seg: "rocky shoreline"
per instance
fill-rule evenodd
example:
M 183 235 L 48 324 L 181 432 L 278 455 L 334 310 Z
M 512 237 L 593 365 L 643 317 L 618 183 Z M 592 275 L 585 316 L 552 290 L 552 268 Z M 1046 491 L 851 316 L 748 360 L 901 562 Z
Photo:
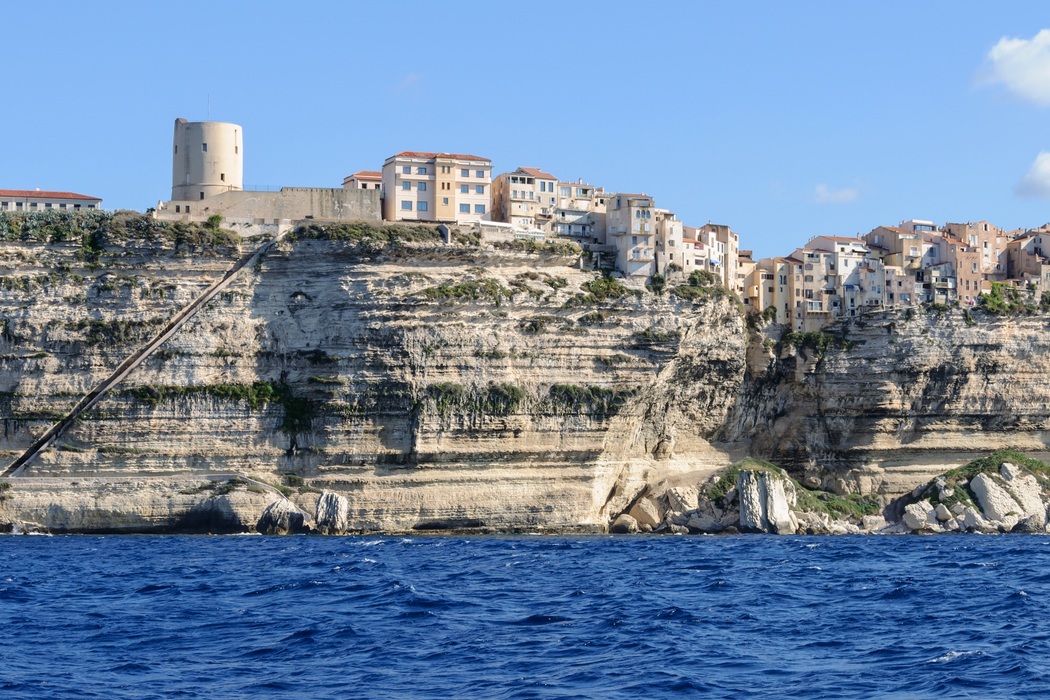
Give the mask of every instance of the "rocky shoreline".
M 891 500 L 869 497 L 843 498 L 805 488 L 777 466 L 748 459 L 698 484 L 678 483 L 647 489 L 605 528 L 494 528 L 470 519 L 434 519 L 405 530 L 355 528 L 351 501 L 346 496 L 293 479 L 298 488 L 262 483 L 236 476 L 214 476 L 206 480 L 138 477 L 130 480 L 115 478 L 21 478 L 0 482 L 0 531 L 15 534 L 63 533 L 74 534 L 258 533 L 276 535 L 313 533 L 323 535 L 424 533 L 437 534 L 583 533 L 705 535 L 760 533 L 779 535 L 816 535 L 973 533 L 990 534 L 1050 532 L 1050 466 L 1014 453 L 999 452 L 933 479 L 906 496 Z

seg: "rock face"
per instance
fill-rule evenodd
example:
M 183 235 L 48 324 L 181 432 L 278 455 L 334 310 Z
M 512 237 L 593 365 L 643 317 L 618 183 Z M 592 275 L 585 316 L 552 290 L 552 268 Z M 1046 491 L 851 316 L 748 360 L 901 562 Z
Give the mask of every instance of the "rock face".
M 795 500 L 793 485 L 780 475 L 767 471 L 739 470 L 737 482 L 737 490 L 740 503 L 739 520 L 741 530 L 747 532 L 761 532 L 779 534 L 794 534 L 798 527 L 798 523 L 791 510 Z
M 33 465 L 26 478 L 165 478 L 172 484 L 197 483 L 212 474 L 234 474 L 272 484 L 293 473 L 312 489 L 292 496 L 299 509 L 313 514 L 318 487 L 335 495 L 317 504 L 318 528 L 327 532 L 463 528 L 603 531 L 625 510 L 641 530 L 737 528 L 737 508 L 755 530 L 794 532 L 789 484 L 756 475 L 719 507 L 693 499 L 705 477 L 749 454 L 788 467 L 803 483 L 841 493 L 904 494 L 936 474 L 1007 443 L 1037 453 L 1050 441 L 1050 338 L 1040 317 L 999 319 L 973 311 L 971 326 L 960 311 L 875 314 L 840 330 L 826 350 L 747 330 L 736 304 L 718 294 L 684 297 L 618 289 L 579 269 L 578 256 L 556 246 L 538 250 L 480 246 L 454 231 L 450 245 L 421 229 L 393 242 L 380 230 L 310 226 L 278 246 L 238 279 Z M 161 239 L 135 234 L 117 244 L 91 234 L 39 242 L 4 228 L 0 219 L 0 450 L 10 460 L 242 254 L 241 247 L 178 235 Z M 242 523 L 241 504 L 198 492 L 199 517 Z M 11 524 L 45 516 L 17 484 L 3 512 Z M 1004 474 L 997 477 L 1026 523 L 1038 510 L 1025 489 Z M 658 483 L 677 488 L 652 508 L 631 505 Z M 941 528 L 985 518 L 976 512 L 938 521 Z M 152 497 L 144 494 L 142 523 L 155 522 Z M 105 527 L 105 516 L 82 516 L 86 529 Z M 815 515 L 803 530 L 834 527 Z M 69 527 L 61 503 L 53 522 Z
M 711 442 L 743 381 L 746 340 L 742 318 L 730 300 L 705 297 L 696 302 L 641 291 L 603 300 L 582 287 L 597 277 L 574 267 L 575 253 L 504 250 L 426 240 L 397 244 L 327 239 L 312 229 L 284 242 L 236 281 L 33 465 L 26 476 L 40 478 L 191 476 L 230 472 L 273 484 L 289 472 L 346 499 L 346 524 L 337 514 L 330 527 L 350 531 L 450 528 L 605 530 L 610 518 L 631 503 L 649 479 L 684 470 L 721 467 L 731 461 L 725 447 Z M 0 339 L 0 448 L 10 460 L 238 257 L 240 249 L 142 241 L 104 248 L 89 266 L 80 258 L 81 244 L 7 242 L 0 245 Z

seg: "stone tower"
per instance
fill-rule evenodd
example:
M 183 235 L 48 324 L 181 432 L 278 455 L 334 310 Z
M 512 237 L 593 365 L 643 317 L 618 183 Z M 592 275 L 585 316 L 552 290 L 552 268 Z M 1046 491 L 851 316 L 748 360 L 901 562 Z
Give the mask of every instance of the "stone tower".
M 240 125 L 221 122 L 189 122 L 179 117 L 174 125 L 172 200 L 200 200 L 231 190 L 243 190 L 243 156 L 242 129 Z

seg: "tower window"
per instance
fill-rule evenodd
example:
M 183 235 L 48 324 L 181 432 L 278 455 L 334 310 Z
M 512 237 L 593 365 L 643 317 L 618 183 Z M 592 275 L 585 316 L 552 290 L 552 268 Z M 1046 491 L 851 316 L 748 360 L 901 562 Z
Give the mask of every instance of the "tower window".
M 207 147 L 207 143 L 202 143 L 202 150 L 203 152 L 207 152 L 208 148 Z
M 177 144 L 175 145 L 174 146 L 174 153 L 177 154 L 178 150 Z
M 235 154 L 239 154 L 239 146 L 236 146 L 235 144 Z
M 220 180 L 223 182 L 225 182 L 225 175 L 226 174 L 222 173 L 220 175 Z
M 203 191 L 202 191 L 198 194 L 200 195 L 200 199 L 203 200 L 205 196 Z

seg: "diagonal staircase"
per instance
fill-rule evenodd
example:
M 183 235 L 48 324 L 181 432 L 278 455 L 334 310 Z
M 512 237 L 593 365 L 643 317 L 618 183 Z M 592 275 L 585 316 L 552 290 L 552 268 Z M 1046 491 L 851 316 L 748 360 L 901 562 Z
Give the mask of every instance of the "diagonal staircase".
M 19 457 L 10 464 L 0 475 L 4 477 L 15 477 L 22 476 L 36 457 L 52 444 L 76 421 L 79 416 L 99 402 L 111 389 L 118 385 L 133 371 L 201 310 L 212 299 L 230 285 L 239 272 L 247 266 L 254 265 L 258 259 L 282 238 L 283 232 L 250 253 L 243 256 L 227 270 L 221 279 L 214 283 L 193 301 L 178 312 L 159 333 L 120 364 L 114 372 L 96 386 L 73 407 L 68 414 L 52 426 Z

